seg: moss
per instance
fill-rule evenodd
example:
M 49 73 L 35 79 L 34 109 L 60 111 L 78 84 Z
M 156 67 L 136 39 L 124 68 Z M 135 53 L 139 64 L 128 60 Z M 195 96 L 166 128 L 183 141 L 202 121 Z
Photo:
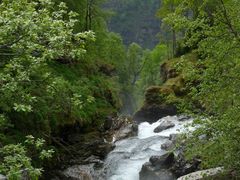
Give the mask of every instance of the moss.
M 145 96 L 145 102 L 148 104 L 160 104 L 165 102 L 166 101 L 165 97 L 169 95 L 174 93 L 174 92 L 171 88 L 162 86 L 153 86 L 149 87 L 146 91 Z

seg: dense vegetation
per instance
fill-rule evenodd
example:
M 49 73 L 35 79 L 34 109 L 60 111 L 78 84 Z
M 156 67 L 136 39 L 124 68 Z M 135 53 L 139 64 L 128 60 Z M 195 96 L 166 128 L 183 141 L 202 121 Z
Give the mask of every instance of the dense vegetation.
M 20 0 L 16 1 L 8 0 L 1 0 L 0 5 L 0 142 L 0 173 L 5 175 L 10 179 L 19 179 L 26 169 L 32 179 L 37 179 L 41 176 L 44 160 L 48 159 L 58 152 L 59 148 L 52 143 L 53 137 L 61 137 L 63 129 L 77 127 L 84 133 L 93 129 L 101 129 L 107 116 L 121 112 L 127 114 L 131 114 L 142 105 L 144 90 L 150 86 L 162 84 L 160 69 L 160 63 L 170 64 L 176 69 L 184 81 L 183 98 L 178 98 L 175 92 L 167 100 L 178 104 L 180 110 L 198 117 L 196 124 L 199 128 L 188 137 L 188 148 L 187 155 L 192 156 L 199 156 L 203 161 L 203 168 L 208 167 L 224 166 L 226 170 L 234 171 L 236 176 L 240 175 L 239 140 L 240 96 L 239 92 L 240 74 L 240 0 L 163 0 L 159 9 L 160 0 L 134 1 L 111 1 L 106 4 L 104 0 L 65 0 L 65 3 L 60 0 Z M 101 8 L 114 6 L 117 14 L 114 15 L 110 23 L 110 29 L 114 30 L 124 36 L 125 46 L 120 35 L 110 32 L 106 26 L 112 13 Z M 167 86 L 178 86 L 178 77 Z M 163 22 L 159 31 L 151 31 L 161 25 L 159 21 Z M 159 20 L 155 20 L 155 12 Z M 155 35 L 160 32 L 159 39 Z M 143 49 L 146 47 L 154 47 L 150 49 Z M 151 19 L 143 21 L 146 17 Z M 160 39 L 160 43 L 154 46 Z
M 136 0 L 109 0 L 105 5 L 105 7 L 113 11 L 113 17 L 109 21 L 109 26 L 110 30 L 115 32 L 120 33 L 123 38 L 125 44 L 130 45 L 133 41 L 139 44 L 145 48 L 153 48 L 159 41 L 158 34 L 160 31 L 160 25 L 161 21 L 155 16 L 156 12 L 160 5 L 161 0 L 140 0 L 142 1 Z
M 238 175 L 240 171 L 239 160 L 239 107 L 240 100 L 239 97 L 239 84 L 240 46 L 239 35 L 240 29 L 239 12 L 240 2 L 235 0 L 209 0 L 201 1 L 197 0 L 189 1 L 166 1 L 165 5 L 161 10 L 164 22 L 171 28 L 173 32 L 180 35 L 173 38 L 173 45 L 177 41 L 182 43 L 179 47 L 173 46 L 177 53 L 177 48 L 182 49 L 182 53 L 191 52 L 197 53 L 197 60 L 193 63 L 189 63 L 189 59 L 182 57 L 176 65 L 179 70 L 183 71 L 186 75 L 187 87 L 189 91 L 188 98 L 182 103 L 183 109 L 198 115 L 201 120 L 196 122 L 200 127 L 189 139 L 189 144 L 188 154 L 194 156 L 198 156 L 202 158 L 203 162 L 203 167 L 210 167 L 223 166 L 228 170 L 234 171 Z M 171 7 L 170 11 L 165 10 Z
M 98 129 L 102 127 L 106 116 L 116 114 L 122 106 L 119 94 L 129 93 L 134 102 L 142 97 L 144 87 L 157 81 L 158 77 L 158 63 L 165 56 L 157 51 L 164 51 L 166 46 L 158 46 L 154 52 L 147 51 L 135 43 L 125 47 L 120 36 L 108 31 L 106 24 L 107 13 L 101 9 L 103 1 L 66 1 L 66 4 L 60 1 L 40 0 L 22 0 L 18 1 L 4 0 L 0 2 L 0 22 L 1 26 L 0 35 L 0 89 L 1 93 L 0 102 L 0 161 L 0 172 L 6 175 L 11 179 L 19 179 L 26 169 L 32 179 L 37 179 L 42 173 L 43 160 L 52 156 L 54 151 L 58 153 L 58 147 L 51 144 L 55 137 L 61 137 L 65 127 L 69 128 L 78 126 L 83 132 L 93 129 Z M 152 77 L 145 76 L 151 66 Z M 136 95 L 137 91 L 142 94 Z

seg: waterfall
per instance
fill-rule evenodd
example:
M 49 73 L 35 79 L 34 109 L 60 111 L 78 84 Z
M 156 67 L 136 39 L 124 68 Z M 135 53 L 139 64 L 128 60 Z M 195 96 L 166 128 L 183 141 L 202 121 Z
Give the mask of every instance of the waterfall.
M 150 156 L 165 154 L 163 153 L 167 152 L 161 149 L 161 145 L 166 142 L 170 135 L 171 134 L 176 134 L 181 133 L 186 131 L 186 125 L 192 122 L 192 119 L 188 119 L 183 121 L 183 117 L 175 116 L 168 116 L 163 118 L 152 124 L 147 123 L 149 122 L 144 122 L 139 125 L 139 129 L 138 136 L 126 139 L 116 142 L 116 148 L 111 152 L 109 154 L 105 162 L 106 173 L 107 175 L 107 180 L 139 180 L 139 173 L 143 164 L 149 161 Z M 154 132 L 154 129 L 160 125 L 164 121 L 169 121 L 175 124 L 175 126 L 157 133 Z

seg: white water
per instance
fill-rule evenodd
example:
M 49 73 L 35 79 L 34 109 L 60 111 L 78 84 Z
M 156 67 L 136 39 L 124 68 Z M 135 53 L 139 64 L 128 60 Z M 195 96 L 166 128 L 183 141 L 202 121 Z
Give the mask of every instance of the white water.
M 116 142 L 116 147 L 108 156 L 106 160 L 105 164 L 107 168 L 107 180 L 139 180 L 139 173 L 143 164 L 149 161 L 149 158 L 154 155 L 160 155 L 165 153 L 165 151 L 161 149 L 161 144 L 165 143 L 169 137 L 170 134 L 174 134 L 181 133 L 186 131 L 185 125 L 186 125 L 193 121 L 191 119 L 186 121 L 181 122 L 177 116 L 167 116 L 152 124 L 145 122 L 139 125 L 138 137 L 133 137 Z M 164 120 L 168 120 L 174 123 L 175 127 L 165 130 L 159 133 L 154 133 L 154 129 Z

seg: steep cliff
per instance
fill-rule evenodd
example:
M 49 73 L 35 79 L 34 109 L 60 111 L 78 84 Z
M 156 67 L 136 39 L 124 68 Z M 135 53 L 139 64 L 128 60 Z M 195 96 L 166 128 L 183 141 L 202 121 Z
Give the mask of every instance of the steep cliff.
M 194 68 L 197 57 L 197 53 L 190 53 L 183 56 L 176 58 L 164 61 L 160 66 L 162 85 L 158 86 L 152 86 L 147 89 L 145 93 L 145 99 L 143 107 L 138 111 L 134 114 L 134 120 L 140 123 L 140 122 L 147 121 L 151 123 L 159 119 L 168 115 L 176 115 L 178 112 L 178 106 L 184 98 L 187 98 L 188 91 L 188 87 L 187 85 L 189 81 L 189 76 L 192 76 L 188 72 L 183 70 L 184 69 L 179 67 L 183 65 Z

